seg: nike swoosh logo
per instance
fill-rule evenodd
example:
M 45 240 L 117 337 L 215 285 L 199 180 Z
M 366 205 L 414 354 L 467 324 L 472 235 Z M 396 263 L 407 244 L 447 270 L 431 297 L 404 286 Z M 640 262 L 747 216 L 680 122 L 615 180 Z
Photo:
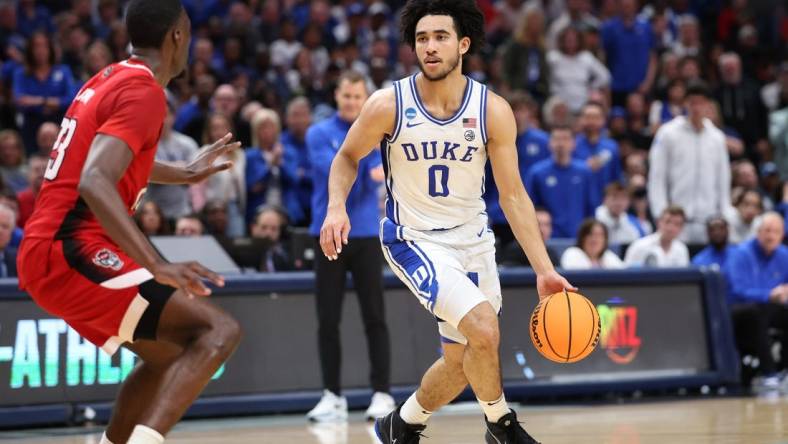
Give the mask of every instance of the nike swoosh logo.
M 476 235 L 479 237 L 481 237 L 485 230 L 485 228 L 481 228 L 483 229 Z M 487 404 L 490 405 L 495 405 L 493 404 Z
M 410 128 L 418 126 L 424 123 L 424 122 L 413 123 L 411 122 L 407 122 L 406 124 L 407 128 Z

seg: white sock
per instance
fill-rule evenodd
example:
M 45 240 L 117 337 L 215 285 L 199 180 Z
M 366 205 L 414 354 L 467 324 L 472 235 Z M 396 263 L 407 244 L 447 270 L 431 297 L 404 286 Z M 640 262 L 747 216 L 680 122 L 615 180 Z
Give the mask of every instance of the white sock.
M 425 424 L 433 412 L 428 411 L 420 405 L 416 397 L 416 393 L 414 392 L 403 405 L 400 410 L 400 416 L 406 423 L 414 425 L 419 424 Z
M 159 432 L 149 427 L 142 425 L 136 425 L 127 443 L 128 444 L 163 444 L 164 438 Z
M 99 444 L 114 444 L 107 438 L 106 431 L 102 436 L 101 440 L 100 440 Z
M 502 417 L 509 413 L 510 410 L 503 394 L 498 400 L 492 401 L 483 401 L 477 398 L 477 399 L 483 410 L 489 422 L 495 423 Z

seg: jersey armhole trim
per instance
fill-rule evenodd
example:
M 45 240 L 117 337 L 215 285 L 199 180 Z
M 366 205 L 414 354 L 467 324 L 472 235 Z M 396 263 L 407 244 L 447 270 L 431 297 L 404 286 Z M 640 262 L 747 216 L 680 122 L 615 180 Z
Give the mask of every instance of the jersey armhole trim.
M 487 130 L 486 126 L 487 102 L 487 86 L 482 84 L 481 93 L 481 98 L 480 121 L 480 126 L 482 141 L 486 147 L 488 140 Z
M 395 120 L 394 129 L 391 136 L 385 136 L 386 140 L 390 143 L 392 143 L 396 141 L 399 135 L 402 125 L 403 103 L 401 94 L 401 90 L 400 81 L 394 82 L 395 102 Z

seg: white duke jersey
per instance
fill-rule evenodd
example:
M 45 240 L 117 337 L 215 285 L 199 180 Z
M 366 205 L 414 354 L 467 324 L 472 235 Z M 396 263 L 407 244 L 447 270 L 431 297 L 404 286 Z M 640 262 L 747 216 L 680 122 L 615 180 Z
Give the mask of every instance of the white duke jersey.
M 430 115 L 418 94 L 414 75 L 395 82 L 396 112 L 394 131 L 382 141 L 381 148 L 387 188 L 386 217 L 397 224 L 418 230 L 437 230 L 454 228 L 472 220 L 485 211 L 485 204 L 483 199 L 485 167 L 487 156 L 486 145 L 487 141 L 486 124 L 487 86 L 466 77 L 467 83 L 461 104 L 454 116 L 447 119 L 438 119 Z

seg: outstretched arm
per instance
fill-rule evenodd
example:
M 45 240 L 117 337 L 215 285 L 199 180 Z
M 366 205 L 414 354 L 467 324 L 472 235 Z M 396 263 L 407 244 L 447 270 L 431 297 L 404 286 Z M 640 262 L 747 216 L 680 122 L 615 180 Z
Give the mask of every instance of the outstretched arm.
M 104 134 L 98 134 L 92 144 L 81 175 L 78 191 L 109 236 L 125 252 L 139 264 L 150 271 L 158 282 L 179 288 L 183 288 L 192 294 L 207 295 L 211 292 L 200 279 L 204 277 L 218 285 L 222 285 L 224 279 L 195 262 L 184 264 L 170 264 L 161 257 L 130 217 L 121 197 L 117 190 L 117 184 L 133 159 L 133 152 L 122 139 Z
M 500 193 L 499 201 L 514 234 L 527 256 L 530 263 L 537 275 L 537 289 L 541 298 L 563 290 L 577 290 L 556 272 L 550 260 L 540 234 L 533 204 L 525 189 L 519 172 L 516 147 L 516 123 L 510 107 L 507 102 L 493 93 L 489 93 L 487 109 L 488 116 L 487 121 L 489 138 L 487 147 L 496 185 Z
M 159 161 L 155 162 L 151 172 L 150 182 L 161 184 L 195 184 L 218 172 L 226 170 L 232 167 L 232 162 L 223 162 L 216 164 L 213 163 L 223 155 L 231 152 L 241 146 L 240 142 L 229 143 L 233 135 L 229 133 L 209 146 L 199 151 L 197 155 L 189 164 L 184 167 Z
M 365 104 L 359 116 L 350 129 L 340 149 L 334 159 L 330 170 L 328 187 L 329 193 L 327 213 L 326 218 L 321 229 L 320 242 L 324 254 L 331 260 L 336 259 L 343 244 L 347 244 L 350 225 L 345 206 L 346 199 L 357 177 L 359 161 L 370 153 L 380 142 L 386 134 L 391 134 L 394 126 L 396 110 L 396 101 L 393 89 L 376 91 Z

